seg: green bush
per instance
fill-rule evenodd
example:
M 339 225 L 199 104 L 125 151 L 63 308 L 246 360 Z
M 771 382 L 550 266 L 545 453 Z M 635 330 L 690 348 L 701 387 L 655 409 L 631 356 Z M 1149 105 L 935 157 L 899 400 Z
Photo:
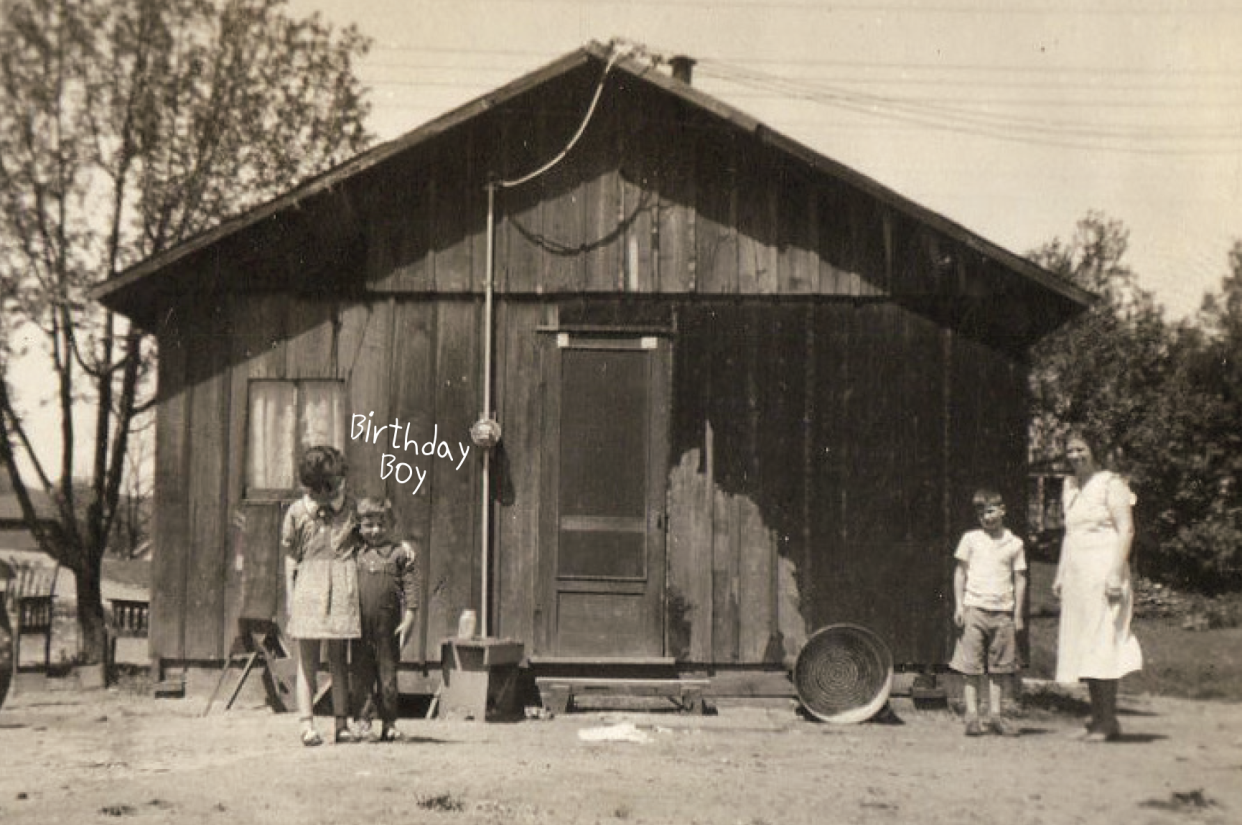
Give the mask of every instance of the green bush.
M 1153 558 L 1148 569 L 1153 577 L 1165 582 L 1200 592 L 1208 593 L 1234 591 L 1242 587 L 1242 526 L 1232 521 L 1206 520 L 1179 528 L 1170 537 L 1152 550 Z

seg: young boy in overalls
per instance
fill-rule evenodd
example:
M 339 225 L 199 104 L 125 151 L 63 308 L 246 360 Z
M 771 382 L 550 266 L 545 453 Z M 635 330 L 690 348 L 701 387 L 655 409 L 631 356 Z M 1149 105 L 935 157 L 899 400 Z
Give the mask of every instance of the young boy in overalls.
M 358 714 L 360 735 L 369 736 L 372 719 L 377 711 L 382 723 L 378 741 L 391 742 L 402 738 L 395 724 L 398 713 L 398 694 L 397 671 L 401 653 L 414 626 L 421 590 L 421 573 L 416 550 L 409 543 L 392 541 L 392 503 L 375 498 L 364 498 L 357 503 L 356 515 L 361 542 L 356 554 L 361 612 L 361 638 L 354 645 L 354 668 L 357 680 L 358 700 L 365 702 Z

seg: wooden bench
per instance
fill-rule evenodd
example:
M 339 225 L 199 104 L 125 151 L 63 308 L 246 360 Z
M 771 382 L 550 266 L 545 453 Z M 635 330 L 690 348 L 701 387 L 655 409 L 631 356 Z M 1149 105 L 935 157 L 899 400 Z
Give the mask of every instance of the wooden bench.
M 549 676 L 535 678 L 543 707 L 553 713 L 563 713 L 573 709 L 575 697 L 583 695 L 662 697 L 668 699 L 678 711 L 685 713 L 701 713 L 703 709 L 703 692 L 711 682 L 707 679 L 594 677 L 564 677 Z
M 109 661 L 114 665 L 121 664 L 123 658 L 127 664 L 149 664 L 149 657 L 145 641 L 148 637 L 149 627 L 149 602 L 145 600 L 113 598 L 109 600 L 110 609 L 108 626 L 110 650 Z
M 42 664 L 35 666 L 46 672 L 51 666 L 51 647 L 53 631 L 55 588 L 60 565 L 17 564 L 13 566 L 15 577 L 8 588 L 7 599 L 16 619 L 14 629 L 14 666 L 17 671 L 22 669 L 21 647 L 24 638 L 30 636 L 41 636 L 43 641 Z
M 143 600 L 110 599 L 112 617 L 111 626 L 114 634 L 119 637 L 147 637 L 148 631 L 149 601 Z

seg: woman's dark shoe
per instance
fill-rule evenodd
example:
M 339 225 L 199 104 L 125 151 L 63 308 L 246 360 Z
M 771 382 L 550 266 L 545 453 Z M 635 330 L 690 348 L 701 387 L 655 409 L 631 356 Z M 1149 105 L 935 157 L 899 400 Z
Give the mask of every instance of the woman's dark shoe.
M 1090 743 L 1098 743 L 1115 742 L 1121 739 L 1121 732 L 1119 726 L 1110 726 L 1112 727 L 1097 728 L 1092 730 L 1084 737 L 1084 741 Z

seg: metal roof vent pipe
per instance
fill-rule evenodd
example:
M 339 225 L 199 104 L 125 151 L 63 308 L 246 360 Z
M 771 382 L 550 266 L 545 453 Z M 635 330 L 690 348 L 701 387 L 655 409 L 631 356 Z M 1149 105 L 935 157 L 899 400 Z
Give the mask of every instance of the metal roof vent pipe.
M 668 62 L 671 68 L 673 78 L 677 79 L 687 85 L 691 85 L 692 79 L 693 68 L 697 62 L 695 59 L 684 55 L 680 55 L 670 58 Z

